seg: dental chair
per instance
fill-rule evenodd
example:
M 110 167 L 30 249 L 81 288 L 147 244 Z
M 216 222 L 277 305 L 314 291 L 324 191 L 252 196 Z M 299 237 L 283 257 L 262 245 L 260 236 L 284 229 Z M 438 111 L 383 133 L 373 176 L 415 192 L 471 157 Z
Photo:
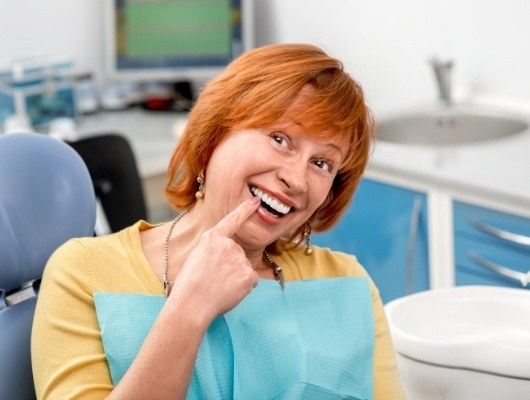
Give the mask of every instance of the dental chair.
M 96 211 L 94 190 L 88 170 L 79 155 L 67 144 L 51 137 L 34 133 L 16 133 L 0 136 L 0 399 L 19 400 L 35 399 L 30 353 L 30 341 L 33 316 L 41 277 L 48 258 L 55 249 L 72 237 L 93 236 Z

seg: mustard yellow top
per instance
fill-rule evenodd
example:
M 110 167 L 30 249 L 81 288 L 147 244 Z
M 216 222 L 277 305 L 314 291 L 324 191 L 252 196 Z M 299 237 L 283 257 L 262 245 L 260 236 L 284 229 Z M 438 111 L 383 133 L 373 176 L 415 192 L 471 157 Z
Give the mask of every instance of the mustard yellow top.
M 151 224 L 142 221 L 120 232 L 102 237 L 71 240 L 59 248 L 51 257 L 45 270 L 39 295 L 32 332 L 32 362 L 37 398 L 62 400 L 71 399 L 104 399 L 112 390 L 111 378 L 103 346 L 93 298 L 95 292 L 139 293 L 160 295 L 164 293 L 162 285 L 142 252 L 140 231 L 151 228 Z M 282 267 L 286 281 L 316 278 L 352 276 L 367 276 L 366 272 L 353 256 L 315 247 L 313 256 L 307 256 L 298 248 L 274 257 L 276 262 Z M 379 293 L 372 282 L 371 289 L 375 320 L 374 379 L 374 395 L 376 400 L 387 399 L 398 400 L 404 398 L 396 368 L 395 355 Z

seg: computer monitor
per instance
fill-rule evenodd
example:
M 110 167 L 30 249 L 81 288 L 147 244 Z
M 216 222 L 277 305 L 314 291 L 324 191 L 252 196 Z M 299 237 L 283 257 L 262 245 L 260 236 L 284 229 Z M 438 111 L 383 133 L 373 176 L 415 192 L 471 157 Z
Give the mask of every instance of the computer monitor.
M 143 82 L 147 81 L 194 82 L 207 80 L 219 73 L 229 62 L 254 46 L 254 23 L 253 0 L 105 0 L 106 22 L 105 32 L 107 76 L 110 80 L 126 79 L 132 81 Z

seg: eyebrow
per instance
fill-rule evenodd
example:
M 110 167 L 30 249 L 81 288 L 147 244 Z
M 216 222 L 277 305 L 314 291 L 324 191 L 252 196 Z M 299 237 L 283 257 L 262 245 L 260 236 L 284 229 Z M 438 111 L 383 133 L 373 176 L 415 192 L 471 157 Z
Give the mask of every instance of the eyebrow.
M 346 158 L 346 154 L 343 154 L 341 147 L 334 143 L 330 143 L 332 142 L 328 143 L 323 143 L 324 146 L 330 147 L 337 151 L 341 156 L 344 160 Z M 303 128 L 306 126 L 301 122 L 296 119 L 292 118 L 291 119 L 292 123 L 293 123 Z
M 344 159 L 346 158 L 346 153 L 343 153 L 342 149 L 337 144 L 333 143 L 324 143 L 324 145 L 331 148 L 340 154 L 341 158 Z

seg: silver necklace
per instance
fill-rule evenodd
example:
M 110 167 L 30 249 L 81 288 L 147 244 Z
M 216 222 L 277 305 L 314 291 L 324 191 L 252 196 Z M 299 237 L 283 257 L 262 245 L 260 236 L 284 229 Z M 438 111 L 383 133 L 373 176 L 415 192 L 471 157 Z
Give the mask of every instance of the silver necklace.
M 172 282 L 168 280 L 168 263 L 169 241 L 176 223 L 188 212 L 187 210 L 178 214 L 173 220 L 169 228 L 164 241 L 163 273 L 162 277 L 163 281 L 163 285 L 164 293 L 166 297 L 169 295 L 169 289 Z M 285 282 L 282 268 L 275 263 L 272 259 L 268 252 L 264 249 L 264 255 L 269 264 L 269 265 L 273 272 L 275 278 L 279 283 L 282 290 L 284 290 Z
M 164 248 L 163 271 L 163 285 L 165 296 L 167 297 L 169 293 L 169 288 L 171 283 L 168 279 L 167 272 L 168 274 L 168 257 L 169 241 L 173 230 L 176 224 L 188 211 L 187 210 L 178 214 L 173 220 L 169 228 L 166 236 L 164 242 Z
M 266 250 L 264 250 L 264 254 L 272 269 L 276 280 L 280 283 L 281 290 L 284 290 L 285 284 L 285 282 L 282 268 L 275 263 L 269 254 Z

